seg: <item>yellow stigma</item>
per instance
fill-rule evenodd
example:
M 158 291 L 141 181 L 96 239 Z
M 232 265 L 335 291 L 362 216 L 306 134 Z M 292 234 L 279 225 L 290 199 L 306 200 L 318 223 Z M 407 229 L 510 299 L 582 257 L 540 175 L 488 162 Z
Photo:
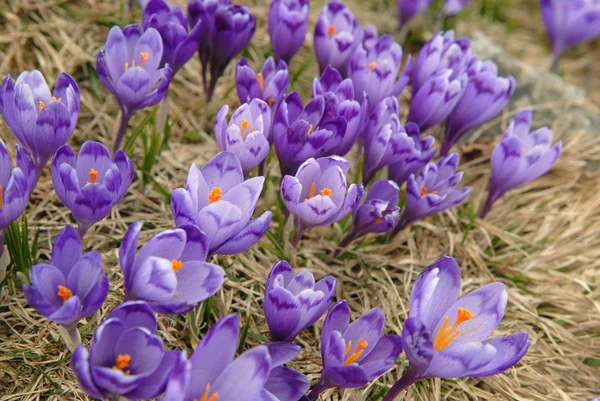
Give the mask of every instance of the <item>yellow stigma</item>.
M 344 363 L 344 366 L 347 366 L 357 361 L 364 353 L 364 349 L 368 347 L 368 342 L 361 338 L 360 338 L 357 346 L 354 352 L 348 355 L 352 348 L 352 341 L 348 341 L 345 353 L 345 355 L 347 358 Z
M 45 108 L 45 106 L 44 102 L 40 101 L 38 103 L 38 112 Z M 56 101 L 60 101 L 63 99 L 59 97 L 51 97 L 50 101 L 52 102 Z
M 447 327 L 449 320 L 449 316 L 446 316 L 444 321 L 436 336 L 434 340 L 434 349 L 438 351 L 442 350 L 445 348 L 461 333 L 460 330 L 455 330 L 464 322 L 470 320 L 474 318 L 473 314 L 468 310 L 464 308 L 458 308 L 457 317 L 453 325 Z
M 332 194 L 332 192 L 330 188 L 325 187 L 325 188 L 320 191 L 322 196 L 326 196 L 330 197 Z
M 371 62 L 369 65 L 369 70 L 373 70 L 375 68 L 376 64 L 376 62 Z
M 221 199 L 222 195 L 222 189 L 218 187 L 214 187 L 210 192 L 208 196 L 209 201 L 211 204 Z
M 336 31 L 336 27 L 332 25 L 330 25 L 328 29 L 328 37 L 331 38 L 335 35 Z
M 315 186 L 315 182 L 312 182 L 311 187 L 309 193 L 309 199 L 314 197 L 316 195 Z
M 129 366 L 131 360 L 131 356 L 128 354 L 119 354 L 113 367 L 114 370 L 119 370 L 123 371 L 126 375 L 130 375 L 130 370 L 126 370 Z
M 98 176 L 98 171 L 93 168 L 91 168 L 89 172 L 90 180 L 91 184 L 96 183 Z
M 307 136 L 311 134 L 313 131 L 313 125 L 311 124 L 309 124 L 309 129 L 307 133 Z
M 242 119 L 241 124 L 241 133 L 243 139 L 244 135 L 244 134 L 249 125 L 249 121 Z
M 211 388 L 210 384 L 207 384 L 201 398 L 194 401 L 215 401 L 218 399 L 219 395 L 219 394 L 215 392 L 210 396 L 209 397 L 210 392 L 210 388 Z
M 150 55 L 146 52 L 141 52 L 141 66 L 143 66 L 148 58 L 149 56 Z
M 264 90 L 264 77 L 262 73 L 258 73 L 257 75 L 259 83 L 259 85 L 261 92 Z
M 66 287 L 62 286 L 63 285 L 58 285 L 58 290 L 57 295 L 59 295 L 62 299 L 64 304 L 64 302 L 65 302 L 72 297 L 72 291 Z
M 39 101 L 38 106 L 38 112 L 42 110 L 45 106 L 45 104 L 41 101 Z
M 275 101 L 275 98 L 271 97 L 272 98 L 267 99 L 267 104 L 270 106 L 272 106 Z
M 183 266 L 183 262 L 180 260 L 173 259 L 172 262 L 172 268 L 175 273 L 177 273 Z
M 149 53 L 147 52 L 142 52 L 140 53 L 141 61 L 140 65 L 143 66 L 148 58 L 149 58 Z M 129 66 L 129 62 L 125 62 L 124 65 L 124 72 L 126 72 L 128 70 Z M 135 67 L 136 65 L 135 60 L 132 60 L 131 63 L 131 67 Z
M 58 97 L 59 98 L 55 97 L 51 97 L 51 102 L 56 101 L 62 101 L 62 98 Z
M 0 185 L 0 207 L 4 207 L 4 200 L 3 189 L 2 185 Z

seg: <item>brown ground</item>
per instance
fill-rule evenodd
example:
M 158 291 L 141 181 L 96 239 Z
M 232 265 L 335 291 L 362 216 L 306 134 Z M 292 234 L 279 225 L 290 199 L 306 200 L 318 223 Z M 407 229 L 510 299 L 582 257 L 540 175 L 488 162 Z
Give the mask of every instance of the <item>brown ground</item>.
M 379 305 L 387 315 L 387 331 L 399 334 L 407 313 L 411 286 L 421 269 L 444 254 L 456 257 L 463 270 L 463 293 L 497 280 L 507 283 L 509 295 L 506 317 L 496 335 L 525 331 L 531 335 L 532 348 L 519 365 L 503 374 L 484 379 L 430 380 L 412 387 L 405 400 L 452 400 L 585 400 L 599 395 L 600 331 L 600 289 L 598 285 L 600 257 L 600 199 L 597 195 L 600 177 L 585 166 L 600 159 L 598 141 L 583 132 L 555 132 L 565 140 L 564 154 L 550 174 L 500 200 L 487 220 L 470 222 L 471 210 L 481 207 L 489 177 L 490 145 L 472 145 L 461 149 L 468 154 L 465 181 L 475 187 L 470 203 L 417 224 L 388 245 L 371 239 L 355 247 L 341 260 L 330 260 L 327 254 L 343 236 L 340 225 L 312 231 L 298 249 L 298 266 L 309 268 L 318 278 L 331 273 L 338 279 L 338 299 L 348 299 L 356 315 Z M 82 92 L 82 112 L 72 145 L 91 139 L 109 144 L 117 123 L 118 109 L 112 96 L 96 81 L 90 79 L 96 53 L 112 24 L 125 24 L 122 1 L 0 0 L 0 72 L 17 75 L 20 70 L 38 68 L 52 81 L 59 71 L 69 71 L 79 82 Z M 111 290 L 104 308 L 80 327 L 86 342 L 90 340 L 94 327 L 123 297 L 116 249 L 128 225 L 137 220 L 151 221 L 157 228 L 143 232 L 146 238 L 172 225 L 170 209 L 160 189 L 169 192 L 183 184 L 191 162 L 203 163 L 219 150 L 211 137 L 213 118 L 223 102 L 237 107 L 231 67 L 222 80 L 213 103 L 205 106 L 199 75 L 199 66 L 195 58 L 177 77 L 170 90 L 170 115 L 177 119 L 170 142 L 153 171 L 156 185 L 142 189 L 138 180 L 110 218 L 97 224 L 86 238 L 86 248 L 102 251 L 105 268 L 111 279 Z M 86 400 L 69 368 L 69 356 L 55 326 L 30 309 L 19 290 L 15 295 L 3 293 L 0 309 L 0 400 Z M 217 259 L 229 277 L 216 298 L 215 315 L 239 312 L 245 321 L 251 311 L 250 344 L 269 333 L 262 314 L 262 288 L 269 269 L 279 259 L 264 247 L 274 247 L 268 239 L 241 255 Z M 472 13 L 459 21 L 458 30 L 482 29 L 519 57 L 536 66 L 543 66 L 547 58 L 546 42 L 536 16 L 523 6 L 527 2 L 514 0 L 503 9 L 505 24 L 492 23 Z M 49 255 L 47 243 L 70 219 L 70 214 L 55 197 L 47 170 L 32 198 L 27 215 L 40 231 L 41 257 Z M 597 41 L 566 54 L 563 65 L 567 80 L 593 90 L 600 86 Z M 185 316 L 160 318 L 161 334 L 168 348 L 192 350 L 201 318 L 192 313 Z M 305 372 L 313 382 L 319 378 L 319 324 L 297 338 L 303 349 L 293 367 Z M 349 1 L 362 23 L 376 22 L 382 32 L 394 30 L 393 11 L 386 15 L 384 5 L 392 0 Z M 406 360 L 401 356 L 399 366 L 364 390 L 324 393 L 323 400 L 369 400 L 401 374 Z M 316 71 L 310 36 L 290 70 L 299 76 L 292 86 L 306 96 Z M 244 0 L 258 14 L 259 27 L 248 52 L 256 67 L 269 49 L 266 28 L 267 0 Z M 268 188 L 258 210 L 276 209 L 278 169 L 272 164 Z M 15 142 L 1 121 L 0 135 L 10 143 Z M 313 2 L 312 25 L 323 0 Z M 136 148 L 133 161 L 141 164 L 141 145 Z M 137 114 L 136 121 L 141 121 L 148 111 Z M 594 92 L 595 103 L 599 105 L 598 90 Z

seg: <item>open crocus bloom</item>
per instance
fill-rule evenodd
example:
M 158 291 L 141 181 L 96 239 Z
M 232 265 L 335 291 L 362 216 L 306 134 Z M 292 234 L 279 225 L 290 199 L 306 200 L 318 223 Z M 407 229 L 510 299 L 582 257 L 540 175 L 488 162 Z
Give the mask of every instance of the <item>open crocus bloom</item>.
M 261 99 L 269 105 L 274 115 L 285 96 L 289 85 L 289 72 L 287 64 L 281 59 L 276 65 L 272 57 L 267 58 L 260 72 L 256 73 L 248 64 L 247 60 L 242 56 L 236 68 L 236 86 L 239 98 L 241 103 L 248 103 L 253 99 Z
M 219 290 L 223 283 L 225 274 L 220 266 L 204 262 L 208 249 L 208 239 L 196 226 L 189 226 L 163 231 L 152 238 L 144 245 L 136 256 L 137 249 L 142 222 L 137 222 L 130 226 L 124 238 L 119 251 L 121 267 L 123 273 L 127 298 L 147 301 L 152 308 L 159 313 L 176 314 L 186 313 Z

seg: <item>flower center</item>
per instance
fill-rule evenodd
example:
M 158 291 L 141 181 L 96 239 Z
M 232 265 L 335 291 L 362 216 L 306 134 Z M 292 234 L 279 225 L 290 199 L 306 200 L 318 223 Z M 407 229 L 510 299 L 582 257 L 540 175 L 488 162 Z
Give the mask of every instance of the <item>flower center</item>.
M 140 66 L 144 66 L 144 65 L 146 61 L 149 57 L 149 53 L 145 52 L 140 52 L 141 60 Z M 124 70 L 125 72 L 128 70 L 129 66 L 129 62 L 125 62 L 124 66 Z M 132 60 L 131 63 L 131 67 L 135 67 L 135 60 Z
M 264 77 L 262 73 L 257 73 L 258 81 L 259 81 L 259 85 L 261 92 L 264 90 Z
M 39 101 L 38 108 L 38 112 L 42 110 L 45 106 L 45 104 L 41 101 Z M 55 101 L 61 101 L 62 99 L 63 98 L 51 97 L 50 101 L 52 102 Z
M 271 106 L 274 104 L 275 100 L 276 99 L 272 97 L 268 99 L 267 98 L 267 103 L 270 107 Z
M 473 314 L 468 310 L 464 308 L 458 308 L 457 317 L 453 325 L 447 327 L 449 320 L 449 316 L 446 316 L 445 319 L 434 340 L 434 349 L 438 351 L 442 350 L 448 346 L 461 332 L 457 328 L 464 322 L 470 320 L 474 318 Z
M 59 295 L 62 299 L 64 304 L 64 302 L 65 302 L 72 297 L 72 291 L 68 288 L 64 286 L 60 285 L 58 285 L 58 290 L 57 295 Z
M 211 395 L 210 396 L 210 391 L 211 385 L 207 384 L 201 398 L 200 399 L 196 399 L 193 401 L 215 401 L 219 398 L 219 394 L 215 392 Z
M 126 370 L 129 366 L 131 360 L 131 356 L 128 354 L 119 354 L 113 367 L 114 370 L 119 370 L 123 371 L 125 375 L 129 375 L 131 372 L 130 370 Z
M 373 70 L 376 66 L 376 62 L 371 62 L 369 65 L 369 70 Z
M 379 218 L 378 218 L 373 222 L 376 224 L 380 224 L 383 220 Z
M 89 172 L 90 180 L 90 181 L 86 183 L 91 183 L 93 184 L 97 182 L 98 175 L 98 171 L 93 168 L 91 168 Z
M 422 195 L 420 196 L 424 196 L 428 194 L 438 194 L 438 191 L 434 191 L 430 192 L 428 191 L 427 187 L 424 186 L 421 190 L 420 194 Z
M 345 353 L 345 355 L 347 358 L 344 363 L 344 366 L 347 366 L 357 361 L 364 353 L 364 349 L 368 347 L 368 342 L 361 338 L 360 338 L 357 346 L 354 352 L 350 353 L 352 349 L 352 340 L 348 341 Z
M 221 199 L 222 195 L 222 189 L 218 187 L 214 187 L 210 192 L 208 196 L 209 201 L 211 204 Z
M 315 188 L 316 183 L 312 182 L 308 197 L 303 200 L 306 201 L 316 196 L 316 186 Z M 331 189 L 326 187 L 320 191 L 320 195 L 329 197 L 333 194 Z
M 174 272 L 177 273 L 183 266 L 183 262 L 180 260 L 173 259 L 172 262 L 172 267 Z
M 336 31 L 336 27 L 332 25 L 330 25 L 328 29 L 328 37 L 331 38 L 335 35 Z
M 307 133 L 307 136 L 311 134 L 313 131 L 313 125 L 311 124 L 309 124 L 309 129 Z
M 0 185 L 0 207 L 4 207 L 4 200 L 3 189 L 2 185 Z

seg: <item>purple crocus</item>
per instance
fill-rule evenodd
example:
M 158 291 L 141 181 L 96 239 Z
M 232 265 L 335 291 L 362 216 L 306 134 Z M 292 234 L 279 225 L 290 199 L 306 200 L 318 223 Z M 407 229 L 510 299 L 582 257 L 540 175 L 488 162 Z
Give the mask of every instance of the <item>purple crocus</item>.
M 333 306 L 326 317 L 321 334 L 321 353 L 323 361 L 323 370 L 321 379 L 308 396 L 310 400 L 316 399 L 319 394 L 327 389 L 335 387 L 344 388 L 355 388 L 362 387 L 383 374 L 393 366 L 397 358 L 402 351 L 402 344 L 400 336 L 390 334 L 382 337 L 385 321 L 385 317 L 381 309 L 375 308 L 367 312 L 350 324 L 350 312 L 347 301 L 343 300 Z
M 162 68 L 168 65 L 171 69 L 173 75 L 184 65 L 189 61 L 198 50 L 201 38 L 204 32 L 201 20 L 197 21 L 188 32 L 188 21 L 182 9 L 177 6 L 170 6 L 168 2 L 164 0 L 150 0 L 145 7 L 142 19 L 142 26 L 144 30 L 151 28 L 156 29 L 162 38 L 163 46 L 162 58 L 158 67 Z
M 483 62 L 480 67 L 479 71 L 470 77 L 463 96 L 449 115 L 441 151 L 441 156 L 447 155 L 451 148 L 469 131 L 495 118 L 508 103 L 515 89 L 515 82 L 513 77 L 504 78 L 497 75 L 497 66 L 492 62 Z
M 313 82 L 313 97 L 323 96 L 325 100 L 325 112 L 324 121 L 330 118 L 343 117 L 346 121 L 346 129 L 340 143 L 327 154 L 334 155 L 344 156 L 350 151 L 363 129 L 364 123 L 367 113 L 368 102 L 365 102 L 361 105 L 358 101 L 354 100 L 354 89 L 352 81 L 348 78 L 344 79 L 339 71 L 329 65 L 323 73 L 320 79 L 315 78 Z
M 114 400 L 123 397 L 130 400 L 152 399 L 164 391 L 169 374 L 180 357 L 180 351 L 165 351 L 161 339 L 156 335 L 157 323 L 156 318 L 148 305 L 140 301 L 131 301 L 118 305 L 96 329 L 92 339 L 89 352 L 82 344 L 77 348 L 72 357 L 72 368 L 78 378 L 81 388 L 92 397 L 104 400 Z
M 406 372 L 384 397 L 382 401 L 392 401 L 404 389 L 416 381 L 429 378 L 483 377 L 498 374 L 508 369 L 520 361 L 529 348 L 529 336 L 524 332 L 488 339 L 503 318 L 508 297 L 504 283 L 491 283 L 460 298 L 460 268 L 452 257 L 443 257 L 423 271 L 416 280 L 411 293 L 409 319 L 405 322 L 402 333 L 402 346 L 410 363 Z
M 76 342 L 75 346 L 80 343 L 76 325 L 78 321 L 93 314 L 101 307 L 108 292 L 109 282 L 107 276 L 103 273 L 101 255 L 94 250 L 82 256 L 82 245 L 81 240 L 75 229 L 68 225 L 59 234 L 54 242 L 51 255 L 51 263 L 44 263 L 33 266 L 31 270 L 32 285 L 23 284 L 23 291 L 30 305 L 51 321 L 63 325 L 70 336 Z
M 324 5 L 316 25 L 314 35 L 314 51 L 322 72 L 329 65 L 346 75 L 347 71 L 347 67 L 351 57 L 362 41 L 363 34 L 362 29 L 357 20 L 348 7 L 341 1 L 332 0 Z
M 36 183 L 39 178 L 44 167 L 56 152 L 58 148 L 66 143 L 73 133 L 76 127 L 80 106 L 80 92 L 77 84 L 71 76 L 65 73 L 59 74 L 52 94 L 42 74 L 37 70 L 21 72 L 14 84 L 10 75 L 6 75 L 0 88 L 0 112 L 3 116 L 7 125 L 21 144 L 30 154 L 35 166 L 36 176 Z
M 97 57 L 96 69 L 100 80 L 107 89 L 116 97 L 121 109 L 121 122 L 114 143 L 113 154 L 119 149 L 126 130 L 129 120 L 135 111 L 155 105 L 166 95 L 172 75 L 171 68 L 168 64 L 159 69 L 163 56 L 163 41 L 158 31 L 153 28 L 149 28 L 144 32 L 141 26 L 135 24 L 126 26 L 123 30 L 115 25 L 109 32 L 104 50 L 99 50 Z
M 367 25 L 362 27 L 363 32 L 363 36 L 362 47 L 368 51 L 375 46 L 378 40 L 379 36 L 377 28 L 375 25 Z
M 439 213 L 455 206 L 462 202 L 472 192 L 472 187 L 468 186 L 456 189 L 462 178 L 464 172 L 456 172 L 460 159 L 458 153 L 453 153 L 439 160 L 437 164 L 433 163 L 428 163 L 417 178 L 413 173 L 407 181 L 405 206 L 400 218 L 400 222 L 393 231 L 391 238 L 404 228 L 427 216 Z
M 444 6 L 444 10 L 443 8 L 444 14 L 445 14 L 449 16 L 454 16 L 458 14 L 466 7 L 474 1 L 472 0 L 446 0 Z
M 347 185 L 346 176 L 351 163 L 338 155 L 316 159 L 310 158 L 300 166 L 295 176 L 286 175 L 282 181 L 280 192 L 281 198 L 288 211 L 295 216 L 295 230 L 292 245 L 296 247 L 304 233 L 313 227 L 330 225 L 346 217 L 362 198 L 363 187 L 355 184 Z
M 400 186 L 406 181 L 410 175 L 418 173 L 433 157 L 436 151 L 434 146 L 435 140 L 432 136 L 421 137 L 418 129 L 408 123 L 405 127 L 406 134 L 413 140 L 413 146 L 411 154 L 405 158 L 401 158 L 400 161 L 388 165 L 388 178 L 394 181 Z
M 241 103 L 248 103 L 253 99 L 260 99 L 266 102 L 271 108 L 274 115 L 285 96 L 289 85 L 289 73 L 287 65 L 282 59 L 276 65 L 272 57 L 267 58 L 260 72 L 256 74 L 249 65 L 244 57 L 241 57 L 236 69 L 236 82 L 237 92 Z
M 256 400 L 273 401 L 297 401 L 301 399 L 309 388 L 310 384 L 305 375 L 292 369 L 280 366 L 294 359 L 302 347 L 295 344 L 287 342 L 274 342 L 263 344 L 268 348 L 271 359 L 271 369 L 263 390 L 261 396 Z
M 400 14 L 400 29 L 402 29 L 412 18 L 421 13 L 430 6 L 433 0 L 397 0 L 397 2 Z
M 272 123 L 271 109 L 264 101 L 255 98 L 248 103 L 242 104 L 233 114 L 228 124 L 226 117 L 229 109 L 229 105 L 224 105 L 217 114 L 215 125 L 215 135 L 218 145 L 222 150 L 232 152 L 239 160 L 246 178 L 252 170 L 265 160 L 270 150 L 269 136 L 271 131 Z
M 479 217 L 484 218 L 492 207 L 493 203 L 509 191 L 534 180 L 546 173 L 555 163 L 560 155 L 562 148 L 562 141 L 559 141 L 552 147 L 553 132 L 546 126 L 530 133 L 532 110 L 522 110 L 510 124 L 502 139 L 494 149 L 491 160 L 491 180 L 487 200 Z
M 402 63 L 403 48 L 396 43 L 391 35 L 381 35 L 373 47 L 367 50 L 362 47 L 356 50 L 350 61 L 348 68 L 348 75 L 353 81 L 356 99 L 362 103 L 366 100 L 364 96 L 365 92 L 372 108 L 388 96 L 398 96 L 409 82 L 412 71 L 412 57 L 409 55 L 404 71 L 398 78 L 398 74 Z
M 164 231 L 147 241 L 136 256 L 142 222 L 131 224 L 124 238 L 119 251 L 121 269 L 123 273 L 126 300 L 138 299 L 146 301 L 156 312 L 168 314 L 180 314 L 187 313 L 199 303 L 216 293 L 222 286 L 225 274 L 221 267 L 205 262 L 208 249 L 208 238 L 196 227 L 190 225 Z
M 111 210 L 126 194 L 134 176 L 134 170 L 133 163 L 121 149 L 117 151 L 113 160 L 108 149 L 99 142 L 87 141 L 82 146 L 77 157 L 69 145 L 65 145 L 58 150 L 52 162 L 51 169 L 53 186 L 58 197 L 71 211 L 78 224 L 78 233 L 82 237 L 92 225 L 108 216 Z
M 274 120 L 273 135 L 273 140 L 279 161 L 282 175 L 294 175 L 301 164 L 308 159 L 320 157 L 334 150 L 341 142 L 346 131 L 347 123 L 344 117 L 326 115 L 326 102 L 324 96 L 315 96 L 304 108 L 299 93 L 294 91 L 286 97 L 280 106 Z
M 540 8 L 542 17 L 552 48 L 552 65 L 557 72 L 560 56 L 567 50 L 579 44 L 592 40 L 600 35 L 600 0 L 540 0 Z
M 176 226 L 182 226 L 192 224 L 208 235 L 208 255 L 221 254 L 235 254 L 247 250 L 263 236 L 269 225 L 273 214 L 268 210 L 258 218 L 250 220 L 263 187 L 264 180 L 262 176 L 252 178 L 245 181 L 241 164 L 237 157 L 232 152 L 221 152 L 214 157 L 199 169 L 194 165 L 191 166 L 187 180 L 186 188 L 178 188 L 172 193 L 171 206 Z
M 19 218 L 26 208 L 29 197 L 34 188 L 36 181 L 36 175 L 35 166 L 30 156 L 23 147 L 16 145 L 16 166 L 12 168 L 11 158 L 2 139 L 0 139 L 0 258 L 4 252 L 4 234 L 8 226 L 14 221 Z
M 294 275 L 294 269 L 285 261 L 279 261 L 273 267 L 267 279 L 265 288 L 264 307 L 265 317 L 270 330 L 272 340 L 291 342 L 303 330 L 313 325 L 328 309 L 335 294 L 336 282 L 333 276 L 328 276 L 315 283 L 314 275 L 308 270 L 301 271 L 298 275 Z
M 268 17 L 268 29 L 274 54 L 278 60 L 284 60 L 288 65 L 292 58 L 302 46 L 306 37 L 309 11 L 309 0 L 272 0 Z

